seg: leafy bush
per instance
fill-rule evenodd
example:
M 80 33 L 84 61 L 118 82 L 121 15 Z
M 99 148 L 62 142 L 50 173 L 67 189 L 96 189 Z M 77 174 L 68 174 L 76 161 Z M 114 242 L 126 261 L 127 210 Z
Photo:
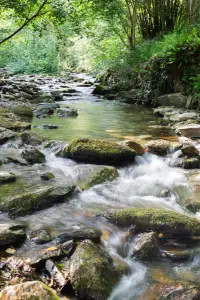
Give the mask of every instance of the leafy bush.
M 1 46 L 0 51 L 0 67 L 9 67 L 16 73 L 54 73 L 58 72 L 59 68 L 59 48 L 57 40 L 55 36 L 46 32 L 44 32 L 41 36 L 39 32 L 35 32 L 31 30 L 27 30 L 19 35 L 14 39 L 9 41 L 5 44 Z

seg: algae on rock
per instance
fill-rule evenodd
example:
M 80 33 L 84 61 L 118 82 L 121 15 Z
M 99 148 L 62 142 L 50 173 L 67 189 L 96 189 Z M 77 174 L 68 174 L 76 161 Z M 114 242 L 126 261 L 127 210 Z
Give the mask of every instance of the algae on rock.
M 115 143 L 102 140 L 83 138 L 79 138 L 72 140 L 67 147 L 66 146 L 64 156 L 79 161 L 87 162 L 91 163 L 111 165 L 120 164 L 131 162 L 133 163 L 136 152 L 128 147 L 122 146 Z
M 109 254 L 89 240 L 86 240 L 79 244 L 79 245 L 74 253 L 71 258 L 70 271 L 70 281 L 73 288 L 77 296 L 82 298 L 98 300 L 107 300 L 113 288 L 118 282 L 120 278 L 120 272 L 114 267 L 112 259 Z
M 160 233 L 166 234 L 168 233 L 181 236 L 200 236 L 200 223 L 197 219 L 178 213 L 171 211 L 159 209 L 131 208 L 129 209 L 124 209 L 108 212 L 110 213 L 105 214 L 105 217 L 112 222 L 119 225 L 124 226 L 137 225 L 137 227 L 140 232 L 149 231 L 151 230 Z

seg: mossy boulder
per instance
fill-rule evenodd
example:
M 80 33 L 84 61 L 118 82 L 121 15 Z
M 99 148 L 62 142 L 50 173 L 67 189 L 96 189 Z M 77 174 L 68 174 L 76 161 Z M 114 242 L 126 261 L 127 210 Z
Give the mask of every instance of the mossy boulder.
M 81 190 L 86 190 L 94 186 L 95 185 L 103 183 L 107 181 L 112 181 L 119 176 L 119 174 L 116 168 L 108 166 L 101 166 L 87 165 L 86 167 L 85 165 L 81 173 L 80 170 L 80 166 L 79 168 L 79 172 L 77 180 L 77 183 Z
M 25 228 L 25 227 L 19 224 L 9 223 L 11 224 L 0 224 L 0 248 L 10 246 L 16 245 L 22 243 L 26 239 Z
M 0 197 L 0 210 L 4 212 L 8 212 L 10 216 L 19 215 L 23 215 L 30 214 L 37 210 L 52 206 L 55 203 L 61 202 L 65 200 L 70 196 L 74 189 L 74 185 L 70 184 L 50 186 L 37 186 L 30 188 L 26 191 L 26 187 L 22 186 L 17 190 L 16 186 L 19 182 L 16 182 L 15 186 L 6 185 L 4 191 L 1 187 L 0 192 L 1 192 Z
M 135 151 L 127 147 L 119 145 L 118 144 L 101 140 L 92 139 L 84 138 L 79 138 L 72 140 L 70 144 L 65 148 L 65 157 L 67 157 L 79 161 L 100 164 L 113 165 L 111 164 L 117 165 L 129 162 L 133 162 L 135 157 L 136 153 Z
M 102 300 L 107 300 L 111 292 L 114 287 L 118 282 L 120 277 L 120 272 L 116 269 L 110 256 L 110 255 L 97 245 L 89 240 L 86 240 L 79 244 L 79 245 L 74 253 L 71 258 L 70 271 L 70 281 L 76 295 L 81 298 L 87 299 Z
M 2 290 L 0 294 L 0 299 L 2 300 L 13 299 L 34 300 L 59 300 L 60 298 L 56 295 L 55 291 L 46 285 L 39 281 L 29 281 L 27 282 L 8 286 Z
M 17 131 L 21 131 L 29 129 L 31 129 L 31 125 L 30 123 L 17 121 L 9 118 L 3 117 L 5 116 L 0 115 L 0 127 L 3 127 L 7 129 Z
M 157 232 L 157 233 L 178 235 L 179 236 L 200 236 L 200 223 L 197 219 L 178 213 L 172 211 L 157 209 L 132 208 L 131 208 L 129 209 L 124 209 L 108 212 L 105 216 L 107 219 L 114 223 L 122 226 L 126 226 L 137 225 L 138 231 L 142 232 L 151 230 Z
M 12 112 L 17 115 L 20 116 L 29 118 L 33 118 L 33 112 L 31 108 L 25 105 L 21 104 L 22 105 L 16 105 L 12 107 Z

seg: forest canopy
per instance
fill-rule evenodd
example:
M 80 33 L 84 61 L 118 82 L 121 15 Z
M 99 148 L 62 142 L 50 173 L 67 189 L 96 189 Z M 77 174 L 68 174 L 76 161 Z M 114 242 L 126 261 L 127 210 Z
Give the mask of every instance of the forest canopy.
M 17 72 L 39 72 L 54 73 L 66 68 L 79 69 L 97 72 L 120 63 L 133 63 L 139 60 L 145 61 L 152 55 L 169 48 L 185 40 L 198 39 L 199 5 L 199 0 L 83 0 L 0 0 L 0 67 L 9 66 Z

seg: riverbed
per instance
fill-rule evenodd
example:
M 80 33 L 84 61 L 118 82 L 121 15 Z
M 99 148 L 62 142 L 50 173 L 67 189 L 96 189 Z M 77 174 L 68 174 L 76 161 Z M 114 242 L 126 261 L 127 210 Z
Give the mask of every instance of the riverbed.
M 108 300 L 134 300 L 141 299 L 142 293 L 154 283 L 170 283 L 175 280 L 179 281 L 200 282 L 200 252 L 195 250 L 189 261 L 184 263 L 161 260 L 147 264 L 138 262 L 131 257 L 131 244 L 122 245 L 124 231 L 96 216 L 113 208 L 127 208 L 131 207 L 150 208 L 160 208 L 186 214 L 184 206 L 187 200 L 195 195 L 198 200 L 198 194 L 190 177 L 200 173 L 196 171 L 188 171 L 170 166 L 170 162 L 173 158 L 173 153 L 164 158 L 146 152 L 143 156 L 137 156 L 134 164 L 119 168 L 119 177 L 113 181 L 94 186 L 88 190 L 72 195 L 70 201 L 49 208 L 24 217 L 18 217 L 17 220 L 28 225 L 28 231 L 44 228 L 54 236 L 60 234 L 67 228 L 79 228 L 86 226 L 101 229 L 103 233 L 102 242 L 112 256 L 124 261 L 131 268 L 131 274 L 123 276 L 120 282 L 114 289 Z M 176 142 L 177 138 L 171 129 L 163 126 L 160 119 L 153 116 L 151 109 L 122 103 L 118 101 L 107 101 L 101 97 L 91 95 L 92 88 L 73 86 L 78 91 L 77 95 L 65 99 L 58 104 L 62 107 L 68 106 L 78 110 L 78 117 L 60 118 L 55 114 L 44 119 L 34 118 L 32 130 L 46 138 L 53 140 L 60 140 L 68 142 L 76 137 L 98 138 L 116 142 L 122 140 L 134 139 L 144 145 L 148 140 L 160 138 Z M 46 158 L 46 167 L 56 176 L 66 180 L 72 180 L 80 172 L 84 172 L 85 165 L 66 158 L 57 157 L 51 149 L 45 149 L 44 153 Z M 36 252 L 39 248 L 28 241 L 17 251 L 22 255 L 31 249 Z M 54 130 L 44 130 L 40 128 L 40 124 L 55 124 L 60 127 Z M 2 215 L 2 220 L 7 220 L 7 215 Z M 39 175 L 42 170 L 38 169 Z

